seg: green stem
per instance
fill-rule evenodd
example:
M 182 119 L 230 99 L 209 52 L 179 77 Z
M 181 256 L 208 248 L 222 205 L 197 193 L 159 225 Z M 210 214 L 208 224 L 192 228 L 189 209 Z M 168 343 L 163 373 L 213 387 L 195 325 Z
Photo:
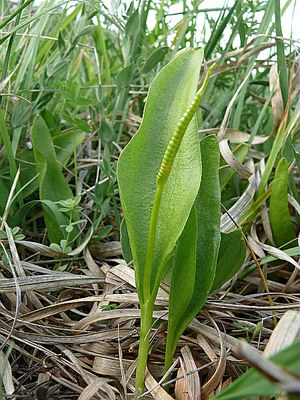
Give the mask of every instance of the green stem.
M 173 359 L 176 348 L 176 345 L 177 341 L 175 340 L 171 341 L 170 339 L 167 343 L 166 352 L 164 369 L 164 373 L 165 375 L 170 368 L 173 362 Z M 166 379 L 164 380 L 167 380 L 167 376 Z M 174 345 L 175 342 L 175 347 Z
M 144 272 L 143 287 L 144 301 L 150 300 L 151 292 L 151 274 L 152 270 L 153 258 L 155 243 L 156 232 L 158 217 L 161 200 L 163 189 L 166 182 L 162 182 L 157 185 L 150 222 L 149 229 L 147 248 L 145 267 Z
M 154 302 L 151 298 L 145 305 L 141 305 L 141 318 L 140 339 L 138 355 L 137 363 L 136 378 L 136 385 L 135 390 L 136 388 L 135 398 L 142 395 L 144 389 L 145 375 L 146 369 L 149 350 L 150 340 L 150 331 L 152 324 L 152 317 L 154 305 Z
M 149 349 L 150 339 L 150 331 L 152 323 L 152 318 L 155 300 L 158 287 L 151 292 L 151 278 L 155 240 L 158 217 L 162 194 L 165 182 L 163 182 L 159 184 L 158 183 L 156 192 L 150 221 L 148 238 L 146 260 L 145 265 L 143 285 L 143 295 L 141 307 L 141 321 L 140 338 L 136 376 L 136 397 L 142 395 L 144 389 L 145 375 Z
M 164 382 L 166 382 L 169 380 L 170 376 L 170 374 L 166 375 L 168 370 L 169 370 L 172 365 L 173 361 L 174 354 L 176 349 L 176 344 L 174 348 L 173 342 L 174 343 L 177 343 L 177 341 L 167 341 L 167 346 L 165 354 L 164 374 L 165 376 Z M 168 393 L 169 389 L 169 384 L 165 385 L 164 384 L 164 388 Z M 171 346 L 173 346 L 172 350 L 171 347 Z

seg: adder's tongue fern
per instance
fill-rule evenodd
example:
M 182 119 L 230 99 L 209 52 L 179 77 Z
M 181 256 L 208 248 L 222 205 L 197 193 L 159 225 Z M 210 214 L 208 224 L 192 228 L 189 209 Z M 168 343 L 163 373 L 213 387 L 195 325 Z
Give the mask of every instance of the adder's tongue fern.
M 165 152 L 156 178 L 156 182 L 157 186 L 166 182 L 170 174 L 177 153 L 185 133 L 189 124 L 201 102 L 206 90 L 212 70 L 215 68 L 216 64 L 214 64 L 209 67 L 203 84 L 196 94 L 194 99 L 192 103 L 180 120 L 177 126 L 169 143 Z

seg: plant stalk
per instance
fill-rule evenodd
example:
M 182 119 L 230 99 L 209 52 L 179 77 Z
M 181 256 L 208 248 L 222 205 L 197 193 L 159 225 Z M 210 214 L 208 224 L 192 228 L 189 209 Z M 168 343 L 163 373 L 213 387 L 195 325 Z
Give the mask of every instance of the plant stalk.
M 144 391 L 145 375 L 148 357 L 150 341 L 150 331 L 152 324 L 152 317 L 154 305 L 154 302 L 151 298 L 145 305 L 141 305 L 141 317 L 140 340 L 138 354 L 137 364 L 136 377 L 135 398 L 141 398 Z
M 145 266 L 143 282 L 143 296 L 141 300 L 141 320 L 140 339 L 136 375 L 136 398 L 142 395 L 144 388 L 145 377 L 150 341 L 150 331 L 152 323 L 152 318 L 155 300 L 158 287 L 151 292 L 151 276 L 156 232 L 158 217 L 162 194 L 165 182 L 163 182 L 159 184 L 158 183 L 156 192 L 150 221 Z
M 146 258 L 143 282 L 143 286 L 144 302 L 146 302 L 150 299 L 151 295 L 151 276 L 154 250 L 155 246 L 156 229 L 157 227 L 158 217 L 161 201 L 162 194 L 165 182 L 160 182 L 157 186 L 150 220 L 149 229 Z
M 166 372 L 168 372 L 168 371 L 171 367 L 173 363 L 173 359 L 176 348 L 176 345 L 175 348 L 169 349 L 169 341 L 167 341 L 167 346 L 165 354 L 164 374 L 164 388 L 166 392 L 169 392 L 169 388 L 170 384 L 168 383 L 167 383 L 170 379 L 171 378 L 171 374 Z

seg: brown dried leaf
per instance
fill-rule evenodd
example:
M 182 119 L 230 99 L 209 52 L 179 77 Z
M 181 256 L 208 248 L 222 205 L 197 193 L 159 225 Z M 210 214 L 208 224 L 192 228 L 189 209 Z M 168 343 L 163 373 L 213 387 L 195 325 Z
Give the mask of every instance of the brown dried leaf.
M 244 54 L 241 55 L 238 59 L 238 65 L 240 65 L 245 62 L 254 55 L 259 53 L 264 50 L 271 47 L 273 47 L 277 44 L 275 42 L 271 42 L 262 44 L 263 45 L 253 47 L 252 45 L 256 40 L 259 36 L 260 35 L 256 35 L 252 40 L 244 49 Z
M 298 311 L 293 310 L 289 310 L 282 316 L 279 322 L 276 326 L 272 334 L 271 335 L 263 354 L 268 357 L 285 348 L 292 344 L 297 338 L 299 332 L 300 320 L 300 315 Z
M 95 394 L 99 394 L 100 395 L 96 397 L 105 400 L 115 400 L 116 398 L 114 391 L 111 386 L 107 384 L 110 380 L 106 378 L 97 378 L 86 387 L 78 398 L 78 400 L 91 400 Z
M 232 152 L 228 144 L 228 140 L 226 139 L 222 139 L 219 144 L 220 146 L 220 151 L 222 156 L 229 166 L 243 179 L 249 179 L 253 172 L 239 162 Z
M 246 143 L 248 142 L 250 138 L 250 134 L 237 130 L 229 128 L 225 128 L 225 133 L 223 139 L 227 139 L 232 142 L 235 143 Z M 251 144 L 261 144 L 266 142 L 269 138 L 269 136 L 264 137 L 256 135 L 253 140 Z M 216 134 L 219 132 L 219 128 L 210 128 L 212 129 L 207 129 L 199 130 L 199 134 Z
M 97 356 L 94 360 L 93 367 L 93 371 L 97 373 L 99 373 L 103 375 L 117 377 L 115 378 L 120 378 L 121 374 L 121 370 L 120 361 L 117 357 L 111 357 Z M 126 359 L 123 358 L 122 361 L 125 374 L 125 376 L 127 372 L 135 361 Z
M 210 396 L 219 385 L 222 384 L 222 379 L 224 375 L 226 367 L 226 347 L 224 341 L 225 339 L 214 320 L 209 316 L 209 318 L 213 324 L 218 333 L 219 338 L 220 342 L 220 357 L 217 368 L 211 378 L 205 384 L 202 388 L 202 396 L 203 400 L 208 399 Z
M 197 341 L 199 345 L 204 351 L 211 361 L 215 362 L 218 358 L 215 352 L 206 339 L 202 334 L 198 333 L 197 336 Z
M 14 395 L 12 398 L 11 396 L 14 392 L 15 390 L 12 373 L 11 366 L 7 358 L 4 353 L 0 350 L 0 374 L 1 380 L 3 384 L 6 396 L 10 396 L 8 397 L 13 400 L 15 399 Z
M 60 273 L 53 275 L 38 275 L 21 277 L 17 279 L 19 285 L 22 292 L 26 292 L 34 290 L 47 290 L 51 291 L 68 286 L 81 286 L 90 284 L 94 284 L 99 282 L 103 282 L 105 280 L 102 278 L 88 277 L 75 275 L 70 273 Z M 1 292 L 10 293 L 15 292 L 16 288 L 15 284 L 15 280 L 11 278 L 4 278 L 0 280 Z
M 182 365 L 178 372 L 177 376 L 181 376 L 183 374 L 184 378 L 176 380 L 175 389 L 176 400 L 201 400 L 201 389 L 199 377 L 194 359 L 189 347 L 185 346 L 181 349 L 182 359 L 183 357 Z
M 280 87 L 278 70 L 277 63 L 274 63 L 270 70 L 269 78 L 269 82 L 270 90 L 274 92 L 271 101 L 273 113 L 273 130 L 276 132 L 281 122 L 283 116 L 284 110 L 283 102 Z
M 107 282 L 118 286 L 122 284 L 122 282 L 128 284 L 131 288 L 136 288 L 135 280 L 134 269 L 129 267 L 128 266 L 123 264 L 119 264 L 109 270 L 106 275 L 106 280 Z M 158 293 L 158 297 L 166 298 L 167 301 L 167 299 L 165 291 L 160 288 L 159 287 Z
M 122 251 L 120 242 L 116 241 L 111 241 L 113 242 L 100 243 L 102 242 L 96 243 L 94 243 L 89 246 L 90 254 L 91 252 L 92 256 L 100 259 L 105 259 L 114 257 L 118 256 L 122 256 Z
M 147 389 L 147 395 L 148 393 L 156 400 L 174 400 L 160 385 L 151 374 L 148 370 L 146 374 L 145 385 Z
M 228 211 L 228 214 L 224 213 L 221 218 L 221 232 L 229 232 L 231 228 L 236 227 L 232 219 L 237 223 L 247 211 L 250 207 L 252 203 L 253 199 L 255 195 L 257 180 L 254 174 L 249 178 L 249 184 L 242 196 L 239 199 Z
M 256 244 L 260 246 L 262 250 L 263 250 L 275 257 L 281 260 L 283 260 L 291 264 L 299 270 L 300 269 L 300 265 L 295 260 L 282 250 L 279 249 L 273 246 L 268 245 L 260 241 L 256 234 L 255 229 L 251 230 L 252 237 L 256 243 Z
M 234 104 L 238 97 L 242 89 L 247 82 L 252 72 L 252 67 L 251 69 L 247 74 L 238 88 L 231 99 L 228 105 L 218 133 L 217 136 L 218 140 L 221 141 L 224 139 L 225 133 L 231 114 Z
M 27 249 L 31 250 L 35 253 L 38 253 L 45 256 L 50 257 L 60 257 L 61 255 L 61 253 L 56 252 L 52 251 L 50 247 L 42 244 L 40 243 L 22 240 L 23 241 L 15 241 L 15 243 L 16 243 L 27 248 Z

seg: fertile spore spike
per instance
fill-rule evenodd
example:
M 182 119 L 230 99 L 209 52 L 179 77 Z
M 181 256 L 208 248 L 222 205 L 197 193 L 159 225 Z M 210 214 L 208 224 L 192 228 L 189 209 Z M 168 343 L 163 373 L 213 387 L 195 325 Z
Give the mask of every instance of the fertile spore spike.
M 204 82 L 202 86 L 196 94 L 194 99 L 191 105 L 183 115 L 178 124 L 175 130 L 164 154 L 156 180 L 156 184 L 158 185 L 162 182 L 166 182 L 169 176 L 177 153 L 185 133 L 189 124 L 201 102 L 207 87 L 211 73 L 216 64 L 213 64 L 208 70 Z

